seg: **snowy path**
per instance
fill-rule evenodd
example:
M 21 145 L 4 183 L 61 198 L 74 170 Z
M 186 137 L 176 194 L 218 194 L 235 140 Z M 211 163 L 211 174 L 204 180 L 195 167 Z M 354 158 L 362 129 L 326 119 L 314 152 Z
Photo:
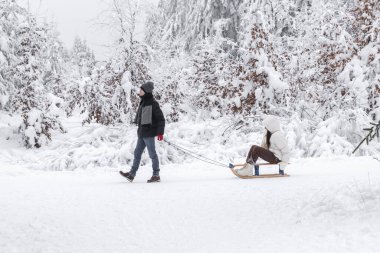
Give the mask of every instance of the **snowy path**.
M 197 163 L 178 166 L 165 166 L 162 170 L 163 183 L 146 185 L 145 181 L 150 175 L 150 167 L 143 167 L 133 184 L 128 183 L 116 173 L 107 171 L 87 172 L 49 172 L 35 171 L 0 165 L 0 252 L 173 252 L 380 252 L 380 163 L 367 157 L 357 158 L 302 159 L 293 163 L 289 170 L 291 178 L 250 180 L 237 179 L 228 170 Z

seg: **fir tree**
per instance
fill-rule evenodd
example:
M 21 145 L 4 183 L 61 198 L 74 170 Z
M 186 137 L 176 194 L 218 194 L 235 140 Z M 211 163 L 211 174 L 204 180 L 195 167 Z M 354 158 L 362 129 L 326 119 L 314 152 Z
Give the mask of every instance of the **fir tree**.
M 17 36 L 16 32 L 20 23 L 24 21 L 27 14 L 26 10 L 22 8 L 17 4 L 15 0 L 0 0 L 0 97 L 0 109 L 10 110 L 10 98 L 15 91 L 14 80 L 13 81 L 12 68 L 16 64 L 17 58 L 16 54 L 17 48 L 17 44 L 16 42 Z
M 88 46 L 86 41 L 81 39 L 77 36 L 74 41 L 74 43 L 71 52 L 71 57 L 73 65 L 76 67 L 77 74 L 79 78 L 87 77 L 91 76 L 93 68 L 94 68 L 95 64 L 96 63 L 94 54 L 90 48 Z
M 68 79 L 69 79 L 71 67 L 70 63 L 68 59 L 68 53 L 63 44 L 61 40 L 58 38 L 59 34 L 54 25 L 46 24 L 43 26 L 47 27 L 46 40 L 44 47 L 43 53 L 43 57 L 46 63 L 46 70 L 43 79 L 44 86 L 47 91 L 61 98 L 64 98 L 66 91 Z
M 17 55 L 18 61 L 14 67 L 13 73 L 15 84 L 15 93 L 11 99 L 13 111 L 20 112 L 23 119 L 20 129 L 25 146 L 29 148 L 36 147 L 40 147 L 51 139 L 51 130 L 56 130 L 64 131 L 62 126 L 56 118 L 52 117 L 47 114 L 47 104 L 46 91 L 43 85 L 42 79 L 45 72 L 42 54 L 42 49 L 46 40 L 46 29 L 37 25 L 36 21 L 33 17 L 28 16 L 26 22 L 22 23 L 17 31 Z

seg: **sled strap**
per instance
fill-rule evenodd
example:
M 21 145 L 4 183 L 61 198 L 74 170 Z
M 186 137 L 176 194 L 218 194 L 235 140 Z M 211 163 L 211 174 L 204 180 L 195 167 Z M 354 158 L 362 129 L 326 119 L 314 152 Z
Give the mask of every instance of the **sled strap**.
M 196 159 L 216 166 L 223 167 L 223 168 L 228 167 L 225 164 L 215 160 L 208 158 L 193 151 L 180 146 L 169 141 L 165 139 L 164 138 L 164 142 L 178 150 L 187 155 Z

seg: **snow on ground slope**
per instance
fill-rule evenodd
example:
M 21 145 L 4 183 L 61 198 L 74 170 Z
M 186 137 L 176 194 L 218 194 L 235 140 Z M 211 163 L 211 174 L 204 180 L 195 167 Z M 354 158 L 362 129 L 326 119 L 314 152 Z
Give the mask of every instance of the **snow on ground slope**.
M 68 133 L 54 133 L 52 143 L 39 149 L 25 149 L 18 143 L 17 126 L 15 120 L 0 114 L 0 121 L 8 121 L 11 126 L 0 126 L 0 158 L 10 164 L 21 164 L 30 169 L 45 170 L 82 170 L 98 168 L 102 169 L 106 167 L 116 170 L 132 164 L 134 150 L 137 140 L 137 130 L 136 126 L 121 125 L 110 127 L 94 124 L 86 125 L 82 127 L 80 118 L 72 118 L 64 120 L 63 124 Z M 199 120 L 199 122 L 186 122 L 167 124 L 166 129 L 165 140 L 169 141 L 208 157 L 227 164 L 235 158 L 244 156 L 251 145 L 261 143 L 263 127 L 252 124 L 241 131 L 232 131 L 225 135 L 222 134 L 233 122 L 228 119 L 224 120 L 212 121 Z M 161 164 L 184 163 L 193 161 L 193 157 L 188 157 L 166 143 L 158 142 L 156 147 L 158 152 Z M 145 155 L 141 164 L 146 164 L 151 160 Z
M 17 132 L 20 118 L 10 116 L 0 113 L 0 154 L 1 160 L 10 164 L 16 164 L 30 169 L 60 171 L 65 170 L 92 170 L 98 168 L 102 170 L 110 168 L 115 171 L 132 165 L 133 153 L 137 141 L 136 134 L 136 126 L 123 125 L 111 126 L 104 126 L 97 124 L 81 125 L 83 117 L 78 116 L 62 120 L 67 133 L 53 132 L 52 143 L 39 149 L 25 149 L 20 143 L 20 137 Z M 200 118 L 196 120 L 184 119 L 179 122 L 167 124 L 165 132 L 165 140 L 212 159 L 227 164 L 232 161 L 243 158 L 253 144 L 260 145 L 264 131 L 260 117 L 242 119 L 234 117 L 225 117 L 217 120 L 204 119 Z M 303 157 L 308 154 L 327 156 L 350 154 L 355 147 L 334 134 L 329 137 L 329 133 L 335 130 L 325 127 L 323 131 L 318 133 L 311 143 L 305 136 L 309 135 L 299 126 L 303 123 L 296 120 L 289 122 L 283 118 L 282 124 L 292 151 L 292 159 Z M 156 146 L 161 164 L 166 165 L 175 163 L 184 164 L 193 162 L 192 156 L 186 156 L 175 148 L 163 142 L 157 142 Z M 368 145 L 363 144 L 358 153 L 380 157 L 380 142 L 374 140 Z M 142 160 L 143 165 L 150 162 L 149 157 L 144 156 Z
M 18 166 L 0 162 L 0 218 L 0 252 L 140 252 L 380 252 L 380 163 L 369 157 L 350 158 L 346 157 L 303 159 L 295 160 L 288 169 L 289 178 L 243 180 L 237 178 L 227 169 L 195 162 L 182 165 L 162 165 L 162 182 L 157 184 L 144 183 L 151 173 L 150 165 L 143 166 L 134 183 L 129 183 L 109 168 L 93 171 L 56 172 L 28 170 Z
M 68 134 L 56 134 L 49 146 L 34 150 L 26 150 L 20 145 L 17 130 L 19 120 L 0 113 L 0 252 L 34 253 L 99 252 L 380 252 L 380 163 L 370 157 L 338 157 L 299 159 L 296 151 L 287 172 L 292 176 L 287 178 L 244 180 L 236 178 L 228 169 L 202 163 L 184 155 L 165 143 L 158 143 L 157 148 L 162 164 L 162 183 L 152 185 L 145 182 L 151 175 L 150 161 L 146 153 L 143 157 L 143 165 L 134 183 L 130 184 L 116 172 L 129 169 L 136 139 L 136 129 L 125 126 L 107 127 L 94 124 L 84 127 L 80 126 L 81 119 L 71 118 L 63 122 Z M 202 121 L 189 124 L 168 124 L 166 139 L 175 143 L 222 162 L 242 162 L 250 146 L 261 141 L 262 127 L 256 123 L 229 129 L 231 121 L 227 119 L 212 122 Z

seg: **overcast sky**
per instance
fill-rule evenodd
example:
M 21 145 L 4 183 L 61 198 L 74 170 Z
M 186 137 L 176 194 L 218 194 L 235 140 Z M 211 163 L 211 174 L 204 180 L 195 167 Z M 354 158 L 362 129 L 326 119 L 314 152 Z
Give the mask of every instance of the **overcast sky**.
M 107 31 L 107 30 L 95 24 L 101 12 L 107 8 L 103 0 L 29 0 L 30 11 L 40 19 L 54 20 L 60 33 L 60 37 L 69 49 L 72 46 L 74 39 L 77 35 L 82 38 L 87 40 L 88 44 L 94 51 L 98 59 L 103 60 L 108 51 L 106 46 L 112 43 L 111 35 Z M 28 0 L 19 0 L 20 3 L 27 7 Z M 142 38 L 143 31 L 142 30 L 143 24 L 141 24 L 138 32 Z M 159 0 L 148 0 L 150 3 L 157 4 Z

